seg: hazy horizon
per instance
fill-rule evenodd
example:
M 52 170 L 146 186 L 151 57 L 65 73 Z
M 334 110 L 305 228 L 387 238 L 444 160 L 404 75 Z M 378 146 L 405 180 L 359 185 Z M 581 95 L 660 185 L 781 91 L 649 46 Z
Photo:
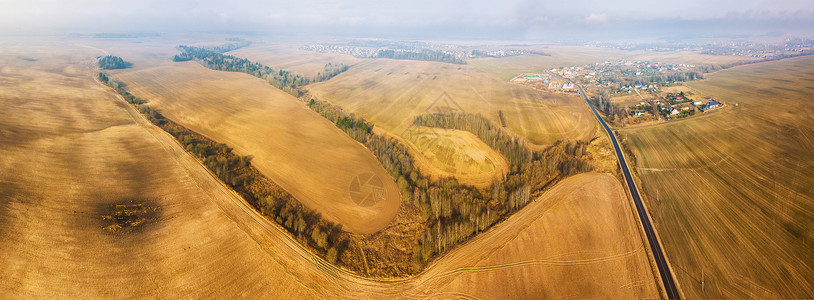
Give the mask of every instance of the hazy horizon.
M 738 1 L 671 1 L 654 4 L 649 1 L 632 0 L 613 2 L 583 0 L 564 2 L 507 1 L 498 3 L 494 1 L 414 1 L 407 3 L 395 1 L 349 1 L 271 2 L 249 1 L 230 2 L 205 0 L 172 2 L 149 0 L 116 3 L 96 0 L 61 2 L 37 0 L 22 2 L 0 1 L 0 34 L 10 35 L 113 32 L 128 33 L 173 33 L 199 31 L 242 32 L 300 36 L 305 35 L 353 37 L 378 37 L 444 39 L 498 39 L 550 41 L 555 40 L 602 40 L 636 38 L 656 38 L 679 39 L 743 36 L 811 35 L 814 27 L 814 8 L 806 1 L 764 1 L 760 0 Z

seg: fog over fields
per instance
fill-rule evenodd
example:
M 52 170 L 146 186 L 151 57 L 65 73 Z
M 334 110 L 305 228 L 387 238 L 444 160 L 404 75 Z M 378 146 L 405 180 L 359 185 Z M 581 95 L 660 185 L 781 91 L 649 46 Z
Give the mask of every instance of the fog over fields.
M 0 31 L 8 34 L 70 32 L 166 32 L 211 31 L 256 32 L 284 35 L 348 36 L 377 37 L 508 40 L 512 39 L 555 40 L 610 39 L 620 38 L 633 39 L 661 37 L 678 38 L 763 34 L 800 33 L 814 27 L 814 9 L 809 1 L 785 0 L 659 1 L 633 0 L 613 1 L 581 0 L 564 2 L 522 0 L 492 1 L 488 0 L 418 1 L 375 0 L 352 1 L 217 1 L 213 0 L 185 1 L 110 1 L 92 0 L 70 1 L 19 1 L 5 0 L 0 3 Z

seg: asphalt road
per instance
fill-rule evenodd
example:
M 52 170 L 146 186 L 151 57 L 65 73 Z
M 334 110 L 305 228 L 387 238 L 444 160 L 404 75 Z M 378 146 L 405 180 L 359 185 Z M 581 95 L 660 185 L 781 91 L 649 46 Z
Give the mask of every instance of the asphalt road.
M 613 131 L 600 116 L 595 108 L 588 99 L 584 91 L 580 85 L 574 84 L 579 88 L 580 92 L 601 124 L 607 132 L 613 145 L 615 152 L 620 164 L 627 185 L 633 198 L 639 217 L 641 223 L 644 229 L 655 260 L 663 283 L 669 299 L 679 299 L 680 297 L 672 275 L 672 271 L 666 261 L 666 259 L 646 211 L 643 205 L 636 185 L 631 175 L 625 158 L 618 143 L 617 139 Z

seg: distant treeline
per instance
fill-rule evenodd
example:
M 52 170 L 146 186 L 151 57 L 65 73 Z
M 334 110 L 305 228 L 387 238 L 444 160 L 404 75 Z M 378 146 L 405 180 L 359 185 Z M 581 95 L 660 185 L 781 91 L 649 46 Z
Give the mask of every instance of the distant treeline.
M 328 63 L 324 67 L 323 71 L 320 72 L 314 77 L 313 82 L 319 82 L 327 80 L 349 69 L 349 67 L 341 63 L 337 64 Z
M 524 54 L 529 54 L 543 56 L 551 56 L 551 54 L 544 52 L 531 50 L 517 51 L 514 53 L 508 55 L 500 56 L 492 54 L 489 53 L 489 51 L 479 50 L 475 49 L 470 52 L 472 56 L 477 57 L 499 57 L 512 56 Z
M 225 46 L 205 48 L 181 45 L 177 47 L 183 52 L 172 59 L 176 61 L 194 60 L 207 67 L 214 70 L 238 72 L 246 73 L 265 80 L 274 86 L 296 97 L 302 96 L 303 92 L 298 88 L 311 82 L 324 81 L 348 69 L 348 67 L 342 64 L 327 64 L 324 70 L 317 75 L 313 80 L 285 70 L 276 70 L 264 65 L 246 59 L 224 54 L 222 52 L 234 50 L 236 46 Z
M 245 47 L 249 46 L 253 43 L 251 41 L 238 38 L 227 38 L 228 41 L 233 42 L 225 44 L 216 46 L 209 46 L 197 47 L 204 49 L 220 53 L 223 53 L 239 49 Z
M 108 55 L 100 58 L 97 63 L 101 69 L 109 70 L 112 69 L 122 69 L 126 68 L 130 66 L 130 64 L 126 62 L 120 57 Z
M 180 45 L 179 48 L 182 52 L 179 57 L 186 59 L 193 59 L 205 66 L 211 69 L 223 71 L 241 72 L 249 74 L 267 81 L 272 85 L 298 98 L 301 94 L 298 87 L 304 85 L 309 81 L 305 78 L 284 70 L 276 70 L 260 64 L 252 62 L 247 59 L 224 54 L 205 48 Z
M 158 37 L 161 35 L 157 33 L 99 33 L 90 35 L 95 38 L 135 38 L 154 37 Z M 84 37 L 85 35 L 77 35 L 76 36 Z
M 690 71 L 677 71 L 666 74 L 659 74 L 637 75 L 632 71 L 628 73 L 616 74 L 603 74 L 600 83 L 609 82 L 613 83 L 613 87 L 618 88 L 616 89 L 626 86 L 645 85 L 650 85 L 655 84 L 663 86 L 671 85 L 675 82 L 684 82 L 703 78 L 703 70 L 692 70 Z
M 758 60 L 744 61 L 740 61 L 724 64 L 709 64 L 696 66 L 693 70 L 685 71 L 676 71 L 665 74 L 654 74 L 636 75 L 635 71 L 631 71 L 614 74 L 607 74 L 603 75 L 602 81 L 613 83 L 613 87 L 617 89 L 625 86 L 636 85 L 644 85 L 657 84 L 663 86 L 670 85 L 676 82 L 685 82 L 705 78 L 705 73 L 709 73 L 737 66 L 778 60 L 783 59 L 814 54 L 814 50 L 791 54 L 783 54 Z
M 263 175 L 250 164 L 252 156 L 239 156 L 224 144 L 217 143 L 164 117 L 161 113 L 146 104 L 144 100 L 134 96 L 123 88 L 121 84 L 100 71 L 98 75 L 99 80 L 111 87 L 153 123 L 172 135 L 189 152 L 193 154 L 222 181 L 238 193 L 260 212 L 286 229 L 302 243 L 310 246 L 330 262 L 335 263 L 349 245 L 348 234 L 342 230 L 342 226 L 326 220 L 318 213 L 306 207 L 294 198 L 286 191 Z
M 307 106 L 335 124 L 336 126 L 344 131 L 352 138 L 363 144 L 367 142 L 372 132 L 373 124 L 360 117 L 350 114 L 345 113 L 341 108 L 324 101 L 319 101 L 312 98 Z
M 805 51 L 801 52 L 792 54 L 782 54 L 757 60 L 747 61 L 739 61 L 727 64 L 712 64 L 704 65 L 697 67 L 701 72 L 708 73 L 714 72 L 719 70 L 726 69 L 737 66 L 764 62 L 775 61 L 783 59 L 796 57 L 810 55 L 814 54 L 814 51 Z
M 457 64 L 466 64 L 465 61 L 454 56 L 440 51 L 425 49 L 418 51 L 406 51 L 384 50 L 379 50 L 374 57 L 379 58 L 401 59 L 405 60 L 436 61 Z

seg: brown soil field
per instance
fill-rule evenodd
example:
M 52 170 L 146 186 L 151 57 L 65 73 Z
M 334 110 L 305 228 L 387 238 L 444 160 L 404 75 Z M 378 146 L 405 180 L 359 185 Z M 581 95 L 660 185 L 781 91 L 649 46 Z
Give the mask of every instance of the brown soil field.
M 295 98 L 271 86 L 262 80 L 243 73 L 212 71 L 194 62 L 167 62 L 158 66 L 143 69 L 137 68 L 117 72 L 115 78 L 125 83 L 130 92 L 139 97 L 146 99 L 166 116 L 184 126 L 235 149 L 240 155 L 254 155 L 253 165 L 309 208 L 316 210 L 329 220 L 343 225 L 345 230 L 355 233 L 374 233 L 384 228 L 393 220 L 401 204 L 401 197 L 395 183 L 371 152 Z M 381 183 L 383 195 L 373 206 L 358 206 L 350 191 L 352 181 L 372 173 Z
M 362 60 L 351 55 L 332 53 L 322 53 L 297 49 L 305 43 L 286 43 L 259 41 L 255 41 L 250 46 L 228 52 L 228 54 L 248 59 L 276 69 L 285 69 L 300 74 L 309 78 L 316 76 L 318 72 L 322 71 L 325 65 L 329 63 L 335 64 L 342 63 L 349 66 Z
M 687 84 L 707 96 L 723 100 L 731 108 L 691 119 L 657 126 L 622 131 L 635 155 L 637 173 L 641 180 L 642 192 L 680 284 L 687 298 L 814 298 L 814 160 L 814 104 L 811 100 L 814 96 L 814 57 L 809 56 L 737 67 L 709 75 L 709 79 Z
M 429 296 L 448 298 L 605 298 L 655 298 L 660 296 L 640 237 L 637 224 L 625 195 L 625 191 L 617 179 L 608 174 L 588 173 L 567 178 L 507 220 L 440 259 L 414 280 L 427 283 L 431 290 L 422 288 Z
M 0 252 L 0 294 L 20 298 L 213 298 L 238 297 L 363 298 L 405 298 L 594 297 L 658 298 L 656 283 L 621 183 L 608 174 L 586 173 L 565 179 L 527 207 L 490 230 L 454 250 L 414 278 L 386 281 L 368 280 L 337 269 L 308 252 L 276 224 L 272 224 L 221 183 L 168 134 L 155 127 L 104 86 L 94 81 L 89 65 L 97 50 L 78 47 L 69 43 L 43 47 L 0 47 L 0 107 L 4 108 L 0 120 Z
M 426 151 L 411 136 L 413 128 L 412 121 L 414 116 L 432 112 L 451 111 L 463 111 L 480 114 L 500 124 L 498 112 L 502 111 L 509 131 L 524 137 L 532 143 L 539 145 L 549 145 L 561 139 L 589 139 L 593 137 L 598 127 L 587 106 L 579 97 L 547 93 L 523 86 L 504 82 L 470 66 L 431 62 L 379 59 L 368 59 L 354 65 L 347 71 L 328 81 L 307 86 L 308 90 L 318 98 L 334 103 L 371 121 L 379 128 L 402 139 L 418 152 Z M 430 162 L 423 165 L 432 165 L 441 173 L 449 162 L 437 163 Z M 465 158 L 471 150 L 465 148 L 460 148 L 453 157 Z M 461 144 L 476 145 L 478 149 L 486 149 L 482 142 L 476 139 Z M 494 178 L 496 173 L 483 173 L 485 178 Z M 459 134 L 458 139 L 472 139 Z M 464 160 L 478 162 L 475 157 Z

